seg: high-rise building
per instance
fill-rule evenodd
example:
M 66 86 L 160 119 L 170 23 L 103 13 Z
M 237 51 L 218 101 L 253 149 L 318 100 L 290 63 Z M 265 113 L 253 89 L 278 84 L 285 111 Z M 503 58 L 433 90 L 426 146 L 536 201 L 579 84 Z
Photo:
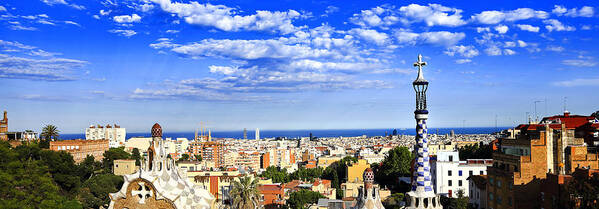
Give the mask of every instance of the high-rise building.
M 7 111 L 4 111 L 3 118 L 0 122 L 0 140 L 4 140 L 4 141 L 8 140 L 8 138 L 6 134 L 8 131 L 8 124 Z
M 255 139 L 258 140 L 260 139 L 260 132 L 259 128 L 256 128 L 255 135 Z
M 422 61 L 422 55 L 418 54 L 418 61 L 413 65 L 418 68 L 418 77 L 413 83 L 414 90 L 416 91 L 416 103 L 415 118 L 417 122 L 416 131 L 416 138 L 417 144 L 414 145 L 414 150 L 416 157 L 413 168 L 413 173 L 411 185 L 411 191 L 407 193 L 407 199 L 406 209 L 422 209 L 426 208 L 435 209 L 441 209 L 442 207 L 439 196 L 433 191 L 434 186 L 432 182 L 430 169 L 428 149 L 427 127 L 426 122 L 428 118 L 428 112 L 426 106 L 426 93 L 429 82 L 423 78 L 422 67 L 428 63 Z
M 109 140 L 109 146 L 112 148 L 120 147 L 121 146 L 125 146 L 126 131 L 125 128 L 121 128 L 120 126 L 115 124 L 112 126 L 109 124 L 105 126 L 98 125 L 96 126 L 93 125 L 86 129 L 86 140 L 96 140 L 105 139 Z
M 468 159 L 460 160 L 458 151 L 439 151 L 436 155 L 436 160 L 431 160 L 431 169 L 432 179 L 435 186 L 435 190 L 437 194 L 449 197 L 455 197 L 461 189 L 464 196 L 470 197 L 470 194 L 468 178 L 475 175 L 486 175 L 487 166 L 492 166 L 492 159 Z
M 247 130 L 248 129 L 244 128 L 243 133 L 243 137 L 246 141 L 247 139 Z

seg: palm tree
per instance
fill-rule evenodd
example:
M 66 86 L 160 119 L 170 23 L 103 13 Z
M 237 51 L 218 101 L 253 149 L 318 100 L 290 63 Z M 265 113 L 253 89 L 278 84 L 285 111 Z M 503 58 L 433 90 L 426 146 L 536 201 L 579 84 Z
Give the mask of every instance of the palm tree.
M 57 139 L 59 136 L 59 131 L 56 126 L 49 124 L 51 125 L 46 125 L 43 129 L 41 134 L 42 138 L 46 140 Z
M 239 181 L 233 181 L 233 187 L 230 192 L 230 195 L 233 200 L 233 208 L 242 209 L 255 209 L 260 207 L 260 192 L 258 188 L 258 178 L 253 179 L 248 176 L 240 178 L 239 177 Z

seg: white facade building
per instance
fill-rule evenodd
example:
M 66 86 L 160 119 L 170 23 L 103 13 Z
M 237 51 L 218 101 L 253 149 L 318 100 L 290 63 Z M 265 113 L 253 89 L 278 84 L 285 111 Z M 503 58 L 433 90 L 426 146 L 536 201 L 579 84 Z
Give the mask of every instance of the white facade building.
M 255 139 L 258 140 L 260 139 L 260 132 L 259 128 L 256 128 L 255 133 Z
M 434 183 L 436 193 L 442 195 L 450 197 L 455 197 L 460 190 L 464 191 L 464 196 L 469 196 L 469 184 L 468 177 L 475 175 L 486 175 L 487 166 L 492 166 L 492 159 L 469 159 L 465 161 L 459 161 L 459 153 L 456 151 L 438 151 L 436 160 L 431 160 L 431 166 L 432 180 Z
M 115 124 L 112 126 L 109 124 L 105 126 L 98 125 L 96 126 L 93 125 L 86 129 L 85 134 L 86 132 L 86 140 L 92 140 L 109 139 L 109 147 L 112 148 L 123 146 L 125 146 L 126 130 Z

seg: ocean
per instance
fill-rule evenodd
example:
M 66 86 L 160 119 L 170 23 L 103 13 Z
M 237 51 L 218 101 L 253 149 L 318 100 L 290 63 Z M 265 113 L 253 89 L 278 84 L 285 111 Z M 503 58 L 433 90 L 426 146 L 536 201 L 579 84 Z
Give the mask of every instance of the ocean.
M 260 130 L 260 134 L 261 138 L 267 138 L 282 137 L 291 138 L 308 137 L 311 132 L 314 137 L 349 137 L 366 135 L 367 136 L 384 136 L 386 131 L 388 135 L 393 133 L 393 129 L 331 129 L 327 130 Z M 428 130 L 429 134 L 450 134 L 453 129 L 455 134 L 490 134 L 502 130 L 510 128 L 510 127 L 470 127 L 466 128 L 429 128 Z M 243 138 L 243 130 L 237 131 L 214 131 L 211 133 L 213 138 L 234 138 L 239 139 Z M 190 139 L 194 139 L 194 132 L 173 132 L 169 133 L 163 133 L 163 137 L 179 138 L 181 137 Z M 60 138 L 65 140 L 76 139 L 85 139 L 85 134 L 61 134 Z M 133 137 L 150 137 L 151 135 L 149 131 L 146 133 L 127 133 L 126 139 Z M 410 129 L 397 129 L 398 134 L 405 135 L 415 135 L 415 128 Z M 247 139 L 255 139 L 255 134 L 254 130 L 247 130 Z

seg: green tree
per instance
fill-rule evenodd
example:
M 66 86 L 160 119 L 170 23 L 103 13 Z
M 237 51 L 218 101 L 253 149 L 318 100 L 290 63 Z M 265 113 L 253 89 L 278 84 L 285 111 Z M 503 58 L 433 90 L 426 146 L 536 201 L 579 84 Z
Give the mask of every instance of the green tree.
M 403 201 L 405 197 L 404 193 L 393 193 L 392 195 L 387 198 L 382 202 L 384 206 L 385 209 L 400 209 L 401 207 L 400 205 L 402 201 Z
M 287 172 L 287 169 L 273 166 L 270 166 L 259 176 L 271 179 L 275 183 L 286 183 L 290 181 L 290 177 Z
M 290 180 L 295 180 L 312 181 L 316 178 L 321 178 L 321 177 L 323 173 L 324 169 L 320 167 L 312 168 L 306 168 L 300 167 L 299 169 L 294 172 L 290 175 Z
M 121 159 L 130 159 L 130 154 L 125 151 L 124 152 L 124 147 L 120 147 L 118 148 L 109 148 L 109 150 L 105 151 L 103 155 L 103 161 L 102 161 L 105 174 L 106 173 L 112 173 L 113 166 L 114 162 L 114 160 Z
M 83 183 L 82 187 L 79 193 L 78 198 L 83 204 L 84 208 L 98 208 L 107 204 L 110 202 L 109 193 L 113 193 L 118 191 L 121 187 L 124 181 L 123 177 L 111 174 L 101 174 L 92 177 Z
M 197 162 L 198 161 L 202 161 L 202 156 L 200 155 L 194 155 Z
M 140 166 L 141 164 L 141 159 L 142 157 L 138 148 L 133 148 L 131 155 L 131 159 L 135 160 L 135 164 L 136 166 Z
M 564 208 L 596 209 L 599 209 L 599 174 L 595 174 L 588 178 L 574 178 L 564 186 L 565 190 L 565 194 L 569 195 L 561 198 L 565 199 L 564 203 L 561 203 Z
M 21 145 L 13 150 L 7 142 L 0 142 L 0 189 L 0 208 L 82 208 L 78 201 L 68 199 L 68 197 L 61 194 L 60 188 L 53 180 L 52 175 L 45 162 L 40 160 L 39 147 L 35 144 L 25 146 Z M 27 148 L 32 146 L 32 150 Z M 26 153 L 30 151 L 34 153 Z
M 410 172 L 412 160 L 414 159 L 414 157 L 407 147 L 400 146 L 402 147 L 396 147 L 390 150 L 387 154 L 384 160 L 379 164 L 375 164 L 372 166 L 375 174 L 375 181 L 379 183 L 380 185 L 391 189 L 396 191 L 400 190 L 400 185 L 398 177 L 405 176 L 411 176 Z
M 81 179 L 81 183 L 87 180 L 100 171 L 101 171 L 102 167 L 102 163 L 97 161 L 95 161 L 94 157 L 90 155 L 88 155 L 82 162 L 77 165 L 78 175 Z
M 333 163 L 326 168 L 322 173 L 321 178 L 331 180 L 331 187 L 336 188 L 337 192 L 337 198 L 342 198 L 343 192 L 340 185 L 348 180 L 346 179 L 347 175 L 347 167 L 358 161 L 356 157 L 348 156 L 338 161 Z
M 464 160 L 469 159 L 491 159 L 492 157 L 492 146 L 491 144 L 485 145 L 481 143 L 479 146 L 478 144 L 472 145 L 468 145 L 463 147 L 458 150 L 460 159 Z
M 464 196 L 464 191 L 460 190 L 458 190 L 457 193 L 457 197 L 452 199 L 450 202 L 449 207 L 453 209 L 468 209 L 468 204 L 469 200 L 468 197 Z
M 46 149 L 49 148 L 49 143 L 53 138 L 54 140 L 58 139 L 59 135 L 59 131 L 56 126 L 50 124 L 43 127 L 41 135 L 40 143 L 39 146 Z
M 187 154 L 182 154 L 182 155 L 178 160 L 177 162 L 185 161 L 189 161 L 189 157 L 191 157 Z
M 308 205 L 317 203 L 319 198 L 327 198 L 318 192 L 311 191 L 309 190 L 301 189 L 301 190 L 291 193 L 289 198 L 287 201 L 287 205 L 292 209 L 303 209 L 308 208 Z
M 248 176 L 240 178 L 238 181 L 233 181 L 233 187 L 230 192 L 231 197 L 233 198 L 233 202 L 232 207 L 238 209 L 254 209 L 260 206 L 260 199 L 261 195 L 258 186 L 258 178 L 253 179 Z

